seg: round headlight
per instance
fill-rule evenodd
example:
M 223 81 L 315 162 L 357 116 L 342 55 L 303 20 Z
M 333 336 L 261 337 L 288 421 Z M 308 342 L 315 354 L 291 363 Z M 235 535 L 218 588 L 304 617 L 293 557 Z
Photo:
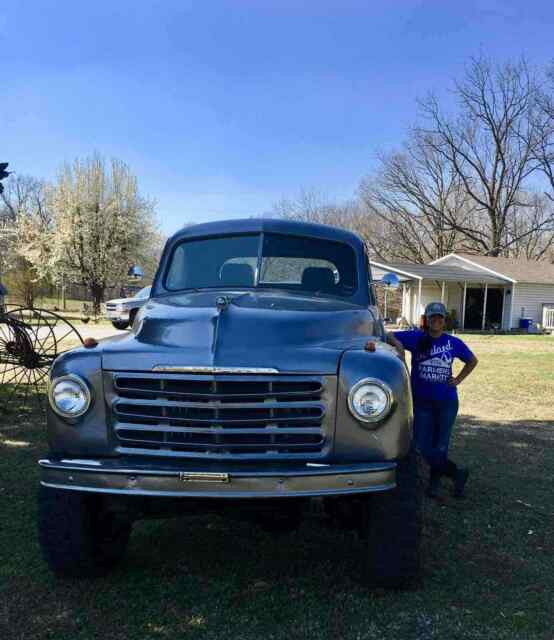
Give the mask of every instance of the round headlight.
M 349 408 L 353 416 L 358 420 L 367 423 L 373 423 L 384 419 L 392 407 L 393 397 L 391 389 L 385 384 L 379 380 L 369 378 L 360 381 L 351 389 L 348 399 Z
M 53 380 L 50 386 L 49 395 L 50 404 L 53 410 L 62 417 L 70 418 L 74 418 L 84 415 L 90 406 L 91 398 L 89 389 L 84 380 L 74 375 L 66 375 Z

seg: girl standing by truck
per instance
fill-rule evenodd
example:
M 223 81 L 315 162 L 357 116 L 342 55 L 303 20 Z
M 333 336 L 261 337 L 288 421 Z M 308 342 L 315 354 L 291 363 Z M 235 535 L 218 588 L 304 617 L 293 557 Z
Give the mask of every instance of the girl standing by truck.
M 423 319 L 422 329 L 416 330 L 398 331 L 387 335 L 387 342 L 396 347 L 401 357 L 404 357 L 404 350 L 409 350 L 412 356 L 411 373 L 411 382 L 414 405 L 414 433 L 416 446 L 430 466 L 430 479 L 428 495 L 434 498 L 439 495 L 441 476 L 448 476 L 454 483 L 454 496 L 460 498 L 464 496 L 464 490 L 469 474 L 468 470 L 457 466 L 448 456 L 451 433 L 454 426 L 459 407 L 457 387 L 473 370 L 478 362 L 476 357 L 462 340 L 445 332 L 446 309 L 442 303 L 434 302 L 427 305 Z M 457 376 L 452 376 L 452 361 L 457 357 L 465 363 L 463 368 Z

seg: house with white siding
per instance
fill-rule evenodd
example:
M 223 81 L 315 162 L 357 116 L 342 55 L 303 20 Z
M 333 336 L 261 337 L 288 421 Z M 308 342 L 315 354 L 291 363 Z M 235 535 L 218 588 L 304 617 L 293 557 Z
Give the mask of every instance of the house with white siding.
M 440 300 L 457 319 L 459 327 L 469 329 L 497 329 L 510 330 L 530 324 L 554 331 L 554 264 L 517 259 L 453 253 L 426 264 L 371 262 L 373 277 L 376 281 L 386 273 L 395 273 L 400 280 L 402 293 L 402 317 L 412 324 L 417 325 L 427 303 Z

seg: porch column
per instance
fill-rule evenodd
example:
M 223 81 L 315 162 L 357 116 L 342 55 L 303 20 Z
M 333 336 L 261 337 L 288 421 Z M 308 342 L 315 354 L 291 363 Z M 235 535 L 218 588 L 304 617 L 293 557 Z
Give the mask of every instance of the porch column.
M 465 318 L 466 302 L 467 282 L 464 282 L 463 296 L 462 301 L 462 313 L 461 324 L 461 328 L 464 329 L 465 325 Z
M 400 312 L 401 317 L 407 317 L 405 316 L 406 296 L 406 288 L 405 283 L 401 282 L 402 292 L 402 297 L 401 314 Z
M 441 303 L 444 304 L 445 296 L 445 281 L 442 281 L 441 296 Z
M 488 283 L 485 283 L 484 296 L 483 310 L 482 325 L 482 330 L 486 329 L 485 328 L 486 310 L 487 301 L 488 287 Z
M 420 317 L 421 313 L 420 308 L 421 304 L 422 290 L 422 281 L 423 280 L 419 279 L 418 284 L 418 290 L 416 308 L 416 312 L 417 316 L 415 320 L 415 323 L 419 326 Z

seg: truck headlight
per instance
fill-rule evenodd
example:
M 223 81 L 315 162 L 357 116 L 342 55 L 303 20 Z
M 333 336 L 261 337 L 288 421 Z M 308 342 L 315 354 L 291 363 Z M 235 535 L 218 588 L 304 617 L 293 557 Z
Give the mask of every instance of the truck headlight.
M 49 401 L 52 408 L 58 415 L 67 418 L 76 418 L 83 415 L 89 409 L 91 402 L 91 396 L 90 391 L 85 381 L 76 375 L 65 375 L 53 380 L 50 385 L 49 392 Z
M 348 402 L 349 408 L 353 416 L 358 420 L 365 423 L 375 423 L 385 418 L 390 411 L 393 401 L 393 395 L 391 389 L 381 381 L 373 378 L 367 378 L 360 381 L 352 387 L 348 397 Z

